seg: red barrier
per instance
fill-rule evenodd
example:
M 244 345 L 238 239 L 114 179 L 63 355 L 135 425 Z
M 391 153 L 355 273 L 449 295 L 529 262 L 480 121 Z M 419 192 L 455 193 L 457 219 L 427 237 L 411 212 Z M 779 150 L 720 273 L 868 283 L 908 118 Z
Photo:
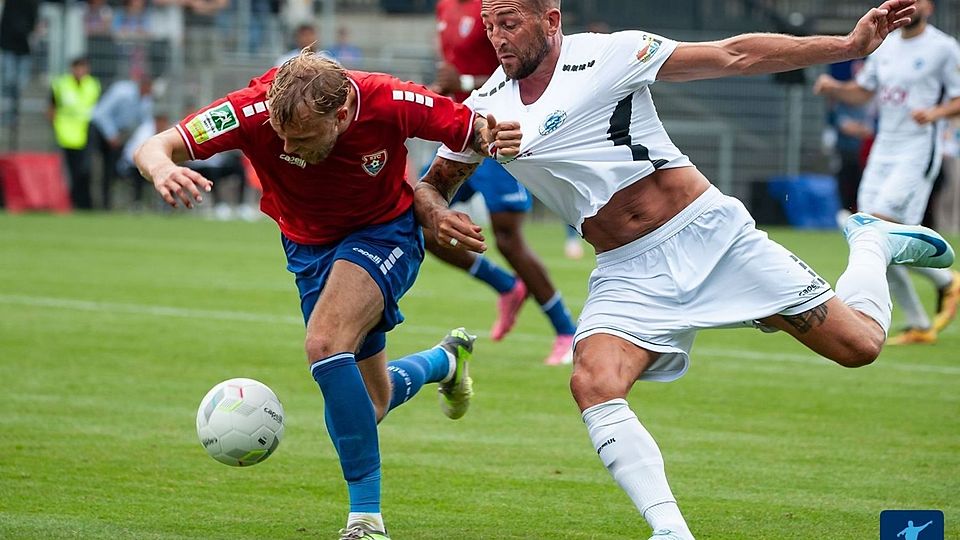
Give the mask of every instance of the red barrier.
M 3 190 L 6 211 L 16 213 L 34 210 L 49 210 L 59 213 L 65 213 L 71 210 L 70 199 L 63 171 L 60 153 L 9 153 L 0 155 L 0 186 Z

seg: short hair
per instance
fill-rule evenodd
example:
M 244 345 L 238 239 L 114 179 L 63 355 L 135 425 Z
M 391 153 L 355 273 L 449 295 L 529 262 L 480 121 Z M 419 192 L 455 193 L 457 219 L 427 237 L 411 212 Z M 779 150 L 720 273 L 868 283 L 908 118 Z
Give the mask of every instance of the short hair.
M 551 9 L 560 9 L 561 5 L 561 0 L 527 0 L 528 7 L 537 14 L 542 14 Z
M 325 115 L 343 106 L 347 99 L 349 84 L 345 70 L 337 63 L 312 52 L 308 49 L 303 49 L 300 54 L 284 63 L 276 73 L 274 80 L 267 94 L 271 117 L 281 126 L 300 123 L 300 105 L 305 106 L 308 113 L 318 115 Z

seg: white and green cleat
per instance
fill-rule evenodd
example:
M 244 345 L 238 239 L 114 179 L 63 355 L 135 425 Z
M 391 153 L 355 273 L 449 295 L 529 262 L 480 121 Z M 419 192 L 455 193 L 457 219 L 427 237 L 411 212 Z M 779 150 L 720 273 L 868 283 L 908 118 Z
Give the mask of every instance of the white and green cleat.
M 378 531 L 369 527 L 364 523 L 355 523 L 339 531 L 340 536 L 340 540 L 391 540 L 389 536 L 383 531 Z
M 918 225 L 905 225 L 886 221 L 865 213 L 855 213 L 848 218 L 843 229 L 843 234 L 848 240 L 871 229 L 875 230 L 884 236 L 891 258 L 891 264 L 936 268 L 946 268 L 952 265 L 955 257 L 954 250 L 942 236 L 931 229 Z
M 447 380 L 439 383 L 438 391 L 441 410 L 448 417 L 452 419 L 459 419 L 467 412 L 473 392 L 471 379 L 468 372 L 468 364 L 472 356 L 473 347 L 477 337 L 469 334 L 462 327 L 451 331 L 441 342 L 439 346 L 452 355 L 455 361 L 454 374 Z

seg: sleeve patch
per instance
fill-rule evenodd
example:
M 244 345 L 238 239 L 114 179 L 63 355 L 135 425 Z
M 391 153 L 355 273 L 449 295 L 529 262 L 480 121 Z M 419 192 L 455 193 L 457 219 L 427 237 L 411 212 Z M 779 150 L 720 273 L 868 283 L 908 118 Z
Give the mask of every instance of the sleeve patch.
M 233 130 L 239 127 L 239 121 L 231 103 L 228 101 L 218 106 L 210 109 L 198 115 L 186 123 L 185 127 L 196 144 L 201 144 L 223 134 Z
M 635 56 L 640 63 L 645 63 L 658 52 L 662 45 L 662 40 L 653 37 L 648 35 L 643 35 L 641 47 Z

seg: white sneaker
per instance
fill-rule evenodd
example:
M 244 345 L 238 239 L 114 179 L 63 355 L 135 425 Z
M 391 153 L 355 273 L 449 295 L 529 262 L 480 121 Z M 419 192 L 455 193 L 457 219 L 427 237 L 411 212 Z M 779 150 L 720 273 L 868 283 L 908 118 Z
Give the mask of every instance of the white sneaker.
M 947 268 L 953 264 L 955 255 L 952 247 L 941 235 L 929 228 L 917 225 L 905 225 L 885 221 L 865 213 L 856 213 L 848 218 L 843 229 L 844 236 L 849 240 L 867 230 L 873 229 L 881 233 L 886 237 L 887 247 L 891 255 L 891 263 L 911 266 L 937 268 Z

